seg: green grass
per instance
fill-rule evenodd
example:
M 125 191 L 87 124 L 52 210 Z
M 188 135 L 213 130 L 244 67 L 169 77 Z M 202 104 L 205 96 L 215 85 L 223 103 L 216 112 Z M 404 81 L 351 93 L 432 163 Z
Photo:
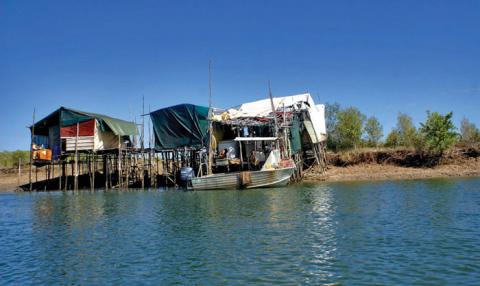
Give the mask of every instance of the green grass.
M 9 168 L 18 167 L 19 159 L 21 159 L 21 164 L 23 165 L 28 163 L 29 161 L 29 151 L 19 150 L 15 150 L 17 151 L 1 151 L 0 154 L 0 168 Z

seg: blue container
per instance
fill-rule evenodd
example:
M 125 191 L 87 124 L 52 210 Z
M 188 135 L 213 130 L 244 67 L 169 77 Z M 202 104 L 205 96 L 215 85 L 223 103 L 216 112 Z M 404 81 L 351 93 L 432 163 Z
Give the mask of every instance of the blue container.
M 184 182 L 187 182 L 191 180 L 194 176 L 194 172 L 193 168 L 189 167 L 182 167 L 180 170 L 180 180 Z

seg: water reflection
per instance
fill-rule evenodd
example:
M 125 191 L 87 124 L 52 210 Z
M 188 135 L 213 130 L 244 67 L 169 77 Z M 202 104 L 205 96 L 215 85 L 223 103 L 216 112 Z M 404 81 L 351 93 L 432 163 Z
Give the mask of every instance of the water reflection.
M 286 188 L 241 191 L 181 192 L 172 190 L 88 192 L 54 192 L 22 195 L 18 194 L 0 195 L 0 253 L 4 254 L 0 266 L 0 275 L 7 284 L 223 284 L 229 282 L 240 284 L 266 283 L 275 284 L 407 284 L 416 283 L 451 284 L 460 280 L 467 283 L 478 280 L 480 249 L 480 192 L 480 179 L 449 181 L 423 181 L 305 185 Z

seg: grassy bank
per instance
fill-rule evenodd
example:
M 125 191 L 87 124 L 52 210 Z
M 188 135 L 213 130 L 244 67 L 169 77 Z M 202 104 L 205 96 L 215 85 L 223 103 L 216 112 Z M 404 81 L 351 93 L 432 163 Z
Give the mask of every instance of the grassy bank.
M 19 163 L 23 165 L 25 165 L 29 163 L 29 151 L 19 150 L 15 150 L 17 151 L 1 151 L 0 154 L 0 168 L 17 168 Z
M 461 177 L 480 176 L 480 148 L 455 148 L 446 152 L 441 155 L 434 155 L 418 152 L 412 149 L 391 149 L 387 148 L 377 149 L 370 149 L 366 148 L 336 153 L 327 153 L 327 159 L 328 163 L 327 172 L 322 174 L 313 169 L 305 174 L 305 181 L 338 181 L 371 180 L 408 179 L 425 178 L 454 177 Z

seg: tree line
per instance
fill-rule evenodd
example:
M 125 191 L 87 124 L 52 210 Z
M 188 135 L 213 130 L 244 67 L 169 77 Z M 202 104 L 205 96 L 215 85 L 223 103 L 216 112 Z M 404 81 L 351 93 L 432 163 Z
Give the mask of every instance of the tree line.
M 1 151 L 0 154 L 0 167 L 3 168 L 7 168 L 18 167 L 19 162 L 23 165 L 29 163 L 29 155 L 30 157 L 29 151 L 17 150 L 15 151 Z
M 414 125 L 412 119 L 408 114 L 402 113 L 398 113 L 396 126 L 384 137 L 383 127 L 375 116 L 368 117 L 354 107 L 341 108 L 340 104 L 336 103 L 331 104 L 327 103 L 325 107 L 325 112 L 327 131 L 328 135 L 327 146 L 330 150 L 336 151 L 364 147 L 389 147 L 394 148 L 398 147 L 413 148 L 418 151 L 431 153 L 440 154 L 455 145 L 470 146 L 474 146 L 480 144 L 480 132 L 475 124 L 464 118 L 458 131 L 452 120 L 453 113 L 441 114 L 437 112 L 433 112 L 427 111 L 427 116 L 425 122 L 422 122 L 418 128 Z

